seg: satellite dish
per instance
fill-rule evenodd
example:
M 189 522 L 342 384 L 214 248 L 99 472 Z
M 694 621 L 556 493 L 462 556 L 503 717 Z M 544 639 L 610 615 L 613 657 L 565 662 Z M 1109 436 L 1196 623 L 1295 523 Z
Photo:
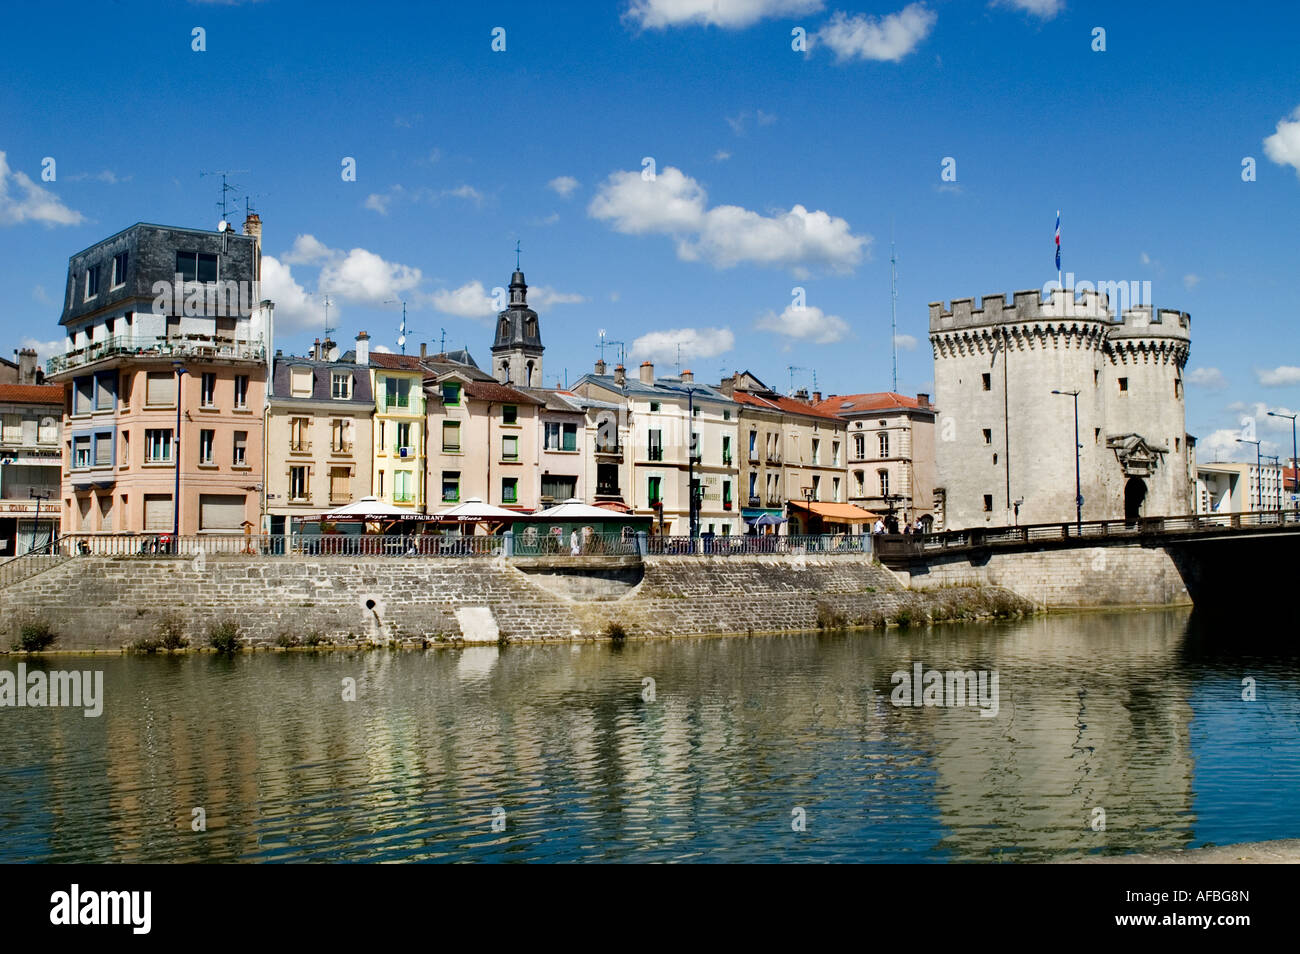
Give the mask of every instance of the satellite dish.
M 401 346 L 405 345 L 406 339 L 404 335 L 398 337 L 397 343 Z
M 229 224 L 226 220 L 219 221 L 218 230 L 220 232 L 226 232 L 229 228 Z

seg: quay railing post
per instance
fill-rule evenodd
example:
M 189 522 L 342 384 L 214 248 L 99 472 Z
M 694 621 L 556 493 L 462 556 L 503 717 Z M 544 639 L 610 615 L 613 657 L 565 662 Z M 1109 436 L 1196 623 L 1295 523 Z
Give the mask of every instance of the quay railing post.
M 507 558 L 513 557 L 514 552 L 514 535 L 512 530 L 506 530 L 503 535 L 503 555 Z
M 645 530 L 636 532 L 636 544 L 638 554 L 644 559 L 648 554 L 648 536 Z

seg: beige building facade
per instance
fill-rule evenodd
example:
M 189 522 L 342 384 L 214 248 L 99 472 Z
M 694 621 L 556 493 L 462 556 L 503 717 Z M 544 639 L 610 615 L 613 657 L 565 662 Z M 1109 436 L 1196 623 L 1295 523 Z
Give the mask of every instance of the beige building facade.
M 848 501 L 866 510 L 885 516 L 893 515 L 900 525 L 920 523 L 923 529 L 932 529 L 934 521 L 935 456 L 934 431 L 936 410 L 925 393 L 910 397 L 892 392 L 876 392 L 846 395 L 831 395 L 817 404 L 819 409 L 836 415 L 846 422 L 846 478 Z
M 276 535 L 287 532 L 293 516 L 318 516 L 371 494 L 374 402 L 369 365 L 337 360 L 337 352 L 327 341 L 305 357 L 276 356 L 267 409 L 265 456 L 266 531 Z

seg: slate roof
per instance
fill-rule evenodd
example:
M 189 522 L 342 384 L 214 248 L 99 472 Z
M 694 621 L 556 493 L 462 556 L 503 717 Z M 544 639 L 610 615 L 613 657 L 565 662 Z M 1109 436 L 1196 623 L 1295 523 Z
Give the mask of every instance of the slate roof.
M 352 405 L 373 406 L 374 400 L 368 368 L 364 365 L 338 361 L 332 362 L 292 356 L 280 356 L 275 359 L 273 375 L 273 402 L 288 402 L 325 401 L 341 405 Z M 296 367 L 309 367 L 313 369 L 313 389 L 311 397 L 295 397 L 291 395 L 291 380 L 290 369 Z M 353 374 L 352 396 L 348 399 L 333 399 L 331 392 L 331 371 L 347 371 Z
M 694 400 L 709 400 L 720 403 L 731 404 L 736 403 L 715 387 L 700 383 L 684 384 L 679 377 L 657 377 L 653 385 L 644 384 L 634 373 L 628 373 L 623 386 L 618 385 L 613 375 L 586 374 L 576 383 L 575 387 L 587 382 L 616 393 L 620 392 L 639 395 L 643 397 L 666 396 L 675 399 L 687 396 L 684 390 L 687 386 L 694 388 Z

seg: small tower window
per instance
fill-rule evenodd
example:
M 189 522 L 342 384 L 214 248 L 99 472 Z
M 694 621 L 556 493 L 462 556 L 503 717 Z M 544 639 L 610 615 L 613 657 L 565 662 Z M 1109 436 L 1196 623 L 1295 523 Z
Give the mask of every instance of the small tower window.
M 984 373 L 981 375 L 982 381 L 982 390 L 987 391 L 991 390 L 991 373 Z
M 984 512 L 991 512 L 993 508 L 993 498 L 991 494 L 985 494 L 983 497 L 983 508 Z
M 991 444 L 991 429 L 983 429 L 982 433 L 985 445 Z
M 1118 379 L 1118 387 L 1120 392 L 1128 392 L 1128 377 L 1122 377 Z

